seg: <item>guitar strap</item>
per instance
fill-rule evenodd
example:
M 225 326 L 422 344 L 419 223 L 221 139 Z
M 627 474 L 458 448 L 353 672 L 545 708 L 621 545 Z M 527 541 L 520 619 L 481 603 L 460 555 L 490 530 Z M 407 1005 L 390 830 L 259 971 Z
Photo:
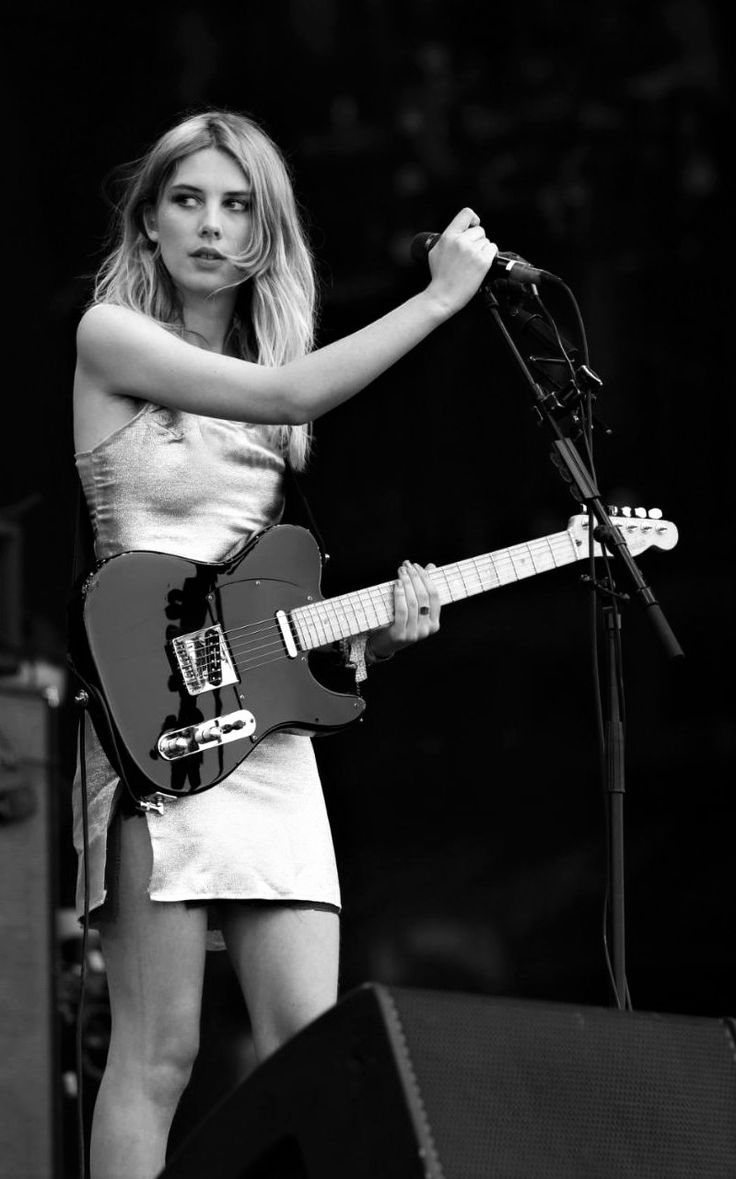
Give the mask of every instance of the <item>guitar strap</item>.
M 85 712 L 89 710 L 90 695 L 94 696 L 97 706 L 105 712 L 109 710 L 103 694 L 84 682 L 74 664 L 69 646 L 67 653 L 67 664 L 81 691 L 74 696 L 77 706 L 77 726 L 78 762 L 81 779 L 81 802 L 85 900 L 83 925 L 86 932 L 88 921 L 88 828 L 86 766 Z M 83 581 L 94 569 L 97 563 L 94 545 L 94 538 L 81 483 L 77 477 L 77 484 L 71 584 L 67 604 L 69 610 L 75 596 L 80 593 Z M 118 753 L 119 775 L 126 788 L 122 796 L 122 805 L 124 810 L 129 807 L 129 800 L 135 796 L 125 780 L 122 761 Z M 111 742 L 117 750 L 117 744 L 111 722 L 109 728 Z M 133 810 L 146 809 L 133 806 Z
M 285 486 L 286 500 L 284 515 L 285 522 L 304 523 L 313 534 L 319 548 L 323 563 L 330 559 L 330 555 L 326 550 L 324 540 L 304 491 L 299 477 L 287 459 L 285 468 L 286 472 Z
M 81 482 L 77 474 L 76 479 L 76 504 L 74 530 L 70 598 L 82 578 L 92 571 L 96 562 L 92 529 L 88 513 L 86 509 Z

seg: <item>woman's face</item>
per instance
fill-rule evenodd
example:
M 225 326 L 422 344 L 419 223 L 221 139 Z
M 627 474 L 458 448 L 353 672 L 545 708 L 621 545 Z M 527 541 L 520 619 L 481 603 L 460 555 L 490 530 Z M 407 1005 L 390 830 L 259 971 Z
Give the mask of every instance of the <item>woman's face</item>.
M 242 273 L 224 255 L 240 254 L 249 242 L 251 231 L 251 187 L 241 167 L 230 155 L 215 148 L 205 148 L 181 160 L 166 184 L 155 208 L 149 208 L 145 215 L 145 225 L 150 239 L 159 245 L 162 259 L 173 281 L 182 294 L 208 295 L 242 278 Z

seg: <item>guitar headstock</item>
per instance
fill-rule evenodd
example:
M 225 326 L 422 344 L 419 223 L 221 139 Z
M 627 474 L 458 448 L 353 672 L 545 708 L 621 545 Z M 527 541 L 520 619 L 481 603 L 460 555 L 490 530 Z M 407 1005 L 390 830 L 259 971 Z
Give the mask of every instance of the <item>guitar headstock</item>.
M 619 508 L 608 506 L 607 510 L 612 522 L 622 533 L 632 554 L 636 555 L 650 547 L 656 547 L 667 550 L 674 548 L 678 540 L 678 531 L 674 523 L 662 519 L 661 511 L 655 508 L 651 509 L 623 507 Z M 596 519 L 585 512 L 568 520 L 568 532 L 576 546 L 587 552 L 591 526 L 594 530 L 597 526 Z M 596 541 L 593 546 L 594 556 L 601 556 L 603 552 L 601 545 Z

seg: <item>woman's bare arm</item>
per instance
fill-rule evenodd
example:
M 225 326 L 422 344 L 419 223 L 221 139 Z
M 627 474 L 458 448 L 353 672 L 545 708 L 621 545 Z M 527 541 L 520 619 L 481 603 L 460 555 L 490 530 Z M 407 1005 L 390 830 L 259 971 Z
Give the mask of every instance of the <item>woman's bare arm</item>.
M 267 367 L 206 351 L 182 340 L 140 313 L 106 303 L 89 309 L 78 329 L 78 384 L 96 392 L 143 400 L 204 415 L 267 424 L 297 424 L 316 419 L 365 387 L 467 302 L 478 287 L 495 254 L 495 247 L 487 240 L 472 210 L 463 210 L 452 221 L 430 254 L 432 279 L 427 288 L 370 325 L 334 343 L 280 367 Z

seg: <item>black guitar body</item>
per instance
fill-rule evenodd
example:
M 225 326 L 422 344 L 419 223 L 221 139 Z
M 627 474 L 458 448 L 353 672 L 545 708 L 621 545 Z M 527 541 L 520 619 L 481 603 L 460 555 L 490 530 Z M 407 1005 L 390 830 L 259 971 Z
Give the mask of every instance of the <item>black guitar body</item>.
M 136 800 L 158 791 L 179 797 L 212 788 L 234 770 L 265 736 L 279 729 L 311 734 L 335 732 L 359 717 L 365 704 L 357 695 L 330 691 L 313 677 L 306 652 L 283 640 L 284 619 L 296 608 L 320 600 L 321 555 L 309 531 L 284 524 L 259 533 L 234 559 L 223 565 L 204 564 L 157 552 L 131 551 L 108 559 L 87 579 L 72 608 L 70 618 L 70 662 L 90 694 L 90 712 L 105 753 Z M 195 633 L 206 636 L 211 681 L 199 692 L 187 687 L 175 641 Z M 231 682 L 218 683 L 221 633 L 222 653 L 231 661 Z

